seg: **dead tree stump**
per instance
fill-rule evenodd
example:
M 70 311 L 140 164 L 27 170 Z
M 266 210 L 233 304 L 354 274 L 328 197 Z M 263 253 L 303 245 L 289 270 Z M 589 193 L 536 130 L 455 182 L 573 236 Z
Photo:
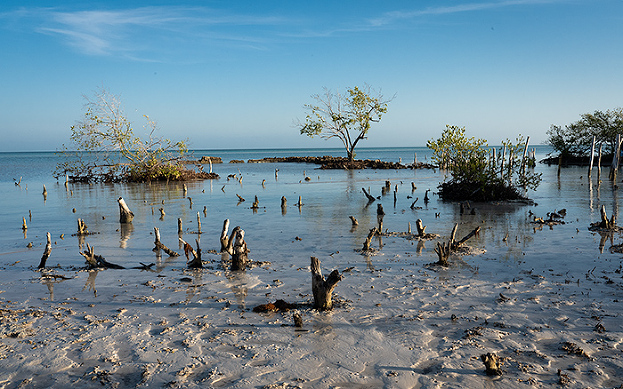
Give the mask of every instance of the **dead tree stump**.
M 155 246 L 153 250 L 153 251 L 157 252 L 160 250 L 164 251 L 166 253 L 171 257 L 176 257 L 180 255 L 176 252 L 170 249 L 161 242 L 159 229 L 156 227 L 154 227 L 155 242 Z
M 248 260 L 247 253 L 248 255 L 247 245 L 244 239 L 245 231 L 237 227 L 238 229 L 234 238 L 235 240 L 232 251 L 232 261 L 230 270 L 235 271 L 241 270 L 245 270 L 247 265 Z
M 118 201 L 120 212 L 120 223 L 128 223 L 132 222 L 134 215 L 132 211 L 130 210 L 125 201 L 122 197 L 119 197 Z
M 87 244 L 87 250 L 79 253 L 86 259 L 87 267 L 89 270 L 97 268 L 114 269 L 125 269 L 125 267 L 115 264 L 109 262 L 105 260 L 103 256 L 94 254 L 94 247 Z
M 42 269 L 45 268 L 47 259 L 48 259 L 51 253 L 51 248 L 52 250 L 51 243 L 51 236 L 50 232 L 47 232 L 47 241 L 46 246 L 39 265 L 38 264 L 38 269 Z
M 362 250 L 364 251 L 368 251 L 371 250 L 371 243 L 372 239 L 377 233 L 377 228 L 375 227 L 370 230 L 365 241 L 364 242 Z
M 370 203 L 375 201 L 376 199 L 371 195 L 367 192 L 365 188 L 362 188 L 362 190 L 365 195 Z
M 416 226 L 417 232 L 419 237 L 423 237 L 425 233 L 426 226 L 424 226 L 422 220 L 420 219 L 419 218 L 416 222 Z
M 310 268 L 312 276 L 312 289 L 314 300 L 314 308 L 322 311 L 325 310 L 331 310 L 333 307 L 332 294 L 337 284 L 342 278 L 342 276 L 337 269 L 332 271 L 326 280 L 321 274 L 320 263 L 319 259 L 315 257 L 311 257 L 311 264 Z
M 220 235 L 221 252 L 226 252 L 228 248 L 229 239 L 227 235 L 228 233 L 229 223 L 230 223 L 229 219 L 225 219 L 223 223 L 223 226 L 221 236 Z
M 190 244 L 185 241 L 181 238 L 179 240 L 182 244 L 184 248 L 185 255 L 187 258 L 187 264 L 188 268 L 193 269 L 198 269 L 203 268 L 203 264 L 201 258 L 201 250 L 198 239 L 196 240 L 197 250 L 195 251 Z M 192 255 L 192 259 L 189 257 Z
M 89 235 L 89 234 L 86 223 L 85 224 L 84 220 L 79 218 L 80 219 L 77 219 L 78 230 L 77 231 L 77 236 L 80 236 Z

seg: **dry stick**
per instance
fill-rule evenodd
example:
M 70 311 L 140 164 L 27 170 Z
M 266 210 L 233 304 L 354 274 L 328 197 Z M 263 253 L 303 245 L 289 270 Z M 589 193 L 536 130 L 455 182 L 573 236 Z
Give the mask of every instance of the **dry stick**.
M 247 255 L 248 251 L 246 242 L 244 240 L 245 231 L 241 229 L 238 229 L 235 238 L 235 242 L 233 246 L 232 261 L 230 270 L 235 271 L 242 270 L 246 269 L 248 259 Z
M 327 278 L 326 280 L 321 274 L 320 263 L 319 259 L 315 257 L 311 257 L 311 264 L 310 268 L 312 276 L 312 290 L 314 298 L 314 308 L 320 310 L 329 310 L 333 309 L 332 296 L 333 291 L 337 284 L 342 278 L 338 270 L 333 270 Z
M 364 193 L 367 198 L 369 202 L 372 202 L 376 200 L 373 196 L 368 193 L 365 188 L 362 188 L 363 193 Z
M 600 182 L 601 178 L 601 168 L 602 150 L 602 144 L 601 142 L 599 147 L 598 162 L 598 183 Z
M 352 226 L 357 226 L 358 224 L 358 223 L 357 219 L 353 216 L 349 216 L 350 220 L 351 220 Z
M 198 239 L 196 240 L 197 250 L 195 251 L 190 244 L 185 241 L 181 238 L 178 240 L 183 244 L 185 254 L 187 258 L 187 264 L 188 268 L 193 269 L 203 268 L 201 257 L 201 250 Z M 192 253 L 193 259 L 189 258 Z
M 610 172 L 609 179 L 615 182 L 616 182 L 617 170 L 618 172 L 620 156 L 621 148 L 621 135 L 617 133 L 615 148 L 612 162 Z
M 201 234 L 202 233 L 201 228 L 201 223 L 200 212 L 197 212 L 197 216 L 198 230 L 198 234 Z
M 45 268 L 46 262 L 49 257 L 51 253 L 52 248 L 51 245 L 51 236 L 50 232 L 47 232 L 47 243 L 42 257 L 39 266 L 38 264 L 38 269 L 42 269 Z
M 588 174 L 589 180 L 591 177 L 595 153 L 595 150 L 596 136 L 593 136 L 591 150 L 590 162 L 589 165 Z
M 132 222 L 134 215 L 131 211 L 122 197 L 119 197 L 118 202 L 120 210 L 120 223 L 128 223 Z
M 230 221 L 228 220 L 230 219 L 225 219 L 223 223 L 222 234 L 221 232 L 220 240 L 221 248 L 221 252 L 226 252 L 228 247 L 229 239 L 227 235 Z
M 181 235 L 183 233 L 182 220 L 181 218 L 178 218 L 177 222 L 178 226 L 178 235 Z
M 46 198 L 48 193 L 45 184 L 43 186 L 43 190 L 42 195 L 44 196 L 44 200 Z
M 528 148 L 530 137 L 528 136 L 526 140 L 525 146 L 522 159 L 521 171 L 521 175 L 525 177 L 526 160 Z
M 27 226 L 25 217 L 23 217 L 23 221 L 22 230 L 26 231 L 28 228 Z
M 298 208 L 302 207 L 303 203 L 302 202 L 302 196 L 299 196 L 298 201 L 299 202 L 294 205 L 298 207 L 300 207 Z
M 253 209 L 258 209 L 259 207 L 259 201 L 257 195 L 256 195 L 254 199 L 254 201 L 251 207 Z
M 171 257 L 176 257 L 180 255 L 176 252 L 170 249 L 161 242 L 159 229 L 156 227 L 154 227 L 155 242 L 155 246 L 153 250 L 154 251 L 162 250 Z

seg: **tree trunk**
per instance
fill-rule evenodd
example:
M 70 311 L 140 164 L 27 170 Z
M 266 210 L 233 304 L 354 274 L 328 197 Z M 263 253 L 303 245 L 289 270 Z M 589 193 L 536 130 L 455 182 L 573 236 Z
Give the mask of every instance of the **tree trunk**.
M 228 248 L 229 239 L 227 235 L 230 221 L 228 220 L 230 219 L 225 219 L 223 223 L 223 226 L 221 236 L 220 235 L 221 252 L 225 252 L 229 249 Z
M 230 270 L 235 271 L 241 270 L 245 270 L 247 265 L 248 259 L 247 255 L 248 251 L 246 242 L 244 240 L 245 231 L 241 229 L 238 229 L 235 238 L 235 242 L 233 248 L 232 261 Z
M 193 269 L 198 269 L 203 268 L 201 257 L 201 250 L 198 239 L 196 240 L 197 250 L 195 251 L 190 244 L 186 242 L 181 238 L 178 239 L 183 245 L 185 254 L 187 258 L 187 264 L 188 268 Z M 193 257 L 193 259 L 190 259 L 191 254 Z
M 120 210 L 120 223 L 128 223 L 132 222 L 134 215 L 131 211 L 122 197 L 119 197 L 118 202 Z
M 312 290 L 314 298 L 314 308 L 320 310 L 330 310 L 333 308 L 332 297 L 332 293 L 338 282 L 342 279 L 342 275 L 340 275 L 338 270 L 333 271 L 326 280 L 321 274 L 320 263 L 319 259 L 315 257 L 311 257 L 311 264 L 310 268 L 312 275 Z

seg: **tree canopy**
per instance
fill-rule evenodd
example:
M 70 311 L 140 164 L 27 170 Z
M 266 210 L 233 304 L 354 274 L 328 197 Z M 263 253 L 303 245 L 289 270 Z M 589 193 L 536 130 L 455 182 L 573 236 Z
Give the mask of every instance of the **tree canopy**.
M 186 141 L 173 141 L 156 136 L 157 124 L 146 115 L 145 133 L 143 137 L 135 135 L 131 123 L 124 113 L 120 98 L 101 88 L 95 92 L 93 97 L 83 96 L 86 102 L 84 117 L 71 127 L 70 146 L 64 145 L 60 153 L 67 157 L 63 162 L 57 165 L 55 173 L 56 177 L 67 174 L 71 180 L 84 182 L 101 181 L 109 182 L 124 181 L 179 180 L 197 176 L 191 171 L 186 169 L 180 162 L 187 151 Z M 202 178 L 210 178 L 202 174 L 196 173 Z
M 324 88 L 324 93 L 310 96 L 315 100 L 315 104 L 306 104 L 305 107 L 308 111 L 305 122 L 296 124 L 301 133 L 311 137 L 318 136 L 326 139 L 339 138 L 346 150 L 348 159 L 352 162 L 355 156 L 354 150 L 359 141 L 366 138 L 372 123 L 379 122 L 381 118 L 387 111 L 387 104 L 393 99 L 385 100 L 382 94 L 373 90 L 367 85 L 362 88 L 356 87 L 347 89 L 347 93 L 343 94 Z
M 595 136 L 596 143 L 605 145 L 605 154 L 613 154 L 616 146 L 616 138 L 617 134 L 623 134 L 623 108 L 616 108 L 616 109 L 582 114 L 579 120 L 563 127 L 562 126 L 552 125 L 547 132 L 548 138 L 547 143 L 564 158 L 569 157 L 578 157 L 587 155 L 591 149 L 593 138 Z
M 447 125 L 440 138 L 427 141 L 427 147 L 433 151 L 433 160 L 443 169 L 447 169 L 451 175 L 451 180 L 440 185 L 439 196 L 445 200 L 467 200 L 482 201 L 519 199 L 524 198 L 520 190 L 535 189 L 540 183 L 541 175 L 527 169 L 528 161 L 524 158 L 521 148 L 528 144 L 520 135 L 515 142 L 508 140 L 502 142 L 503 147 L 498 154 L 494 149 L 489 147 L 486 140 L 472 137 L 467 139 L 465 127 Z

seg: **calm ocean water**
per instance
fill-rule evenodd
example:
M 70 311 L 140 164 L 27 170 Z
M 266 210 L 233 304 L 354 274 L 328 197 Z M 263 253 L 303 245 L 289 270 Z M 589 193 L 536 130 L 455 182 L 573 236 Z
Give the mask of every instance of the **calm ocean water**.
M 527 261 L 534 261 L 535 266 L 542 266 L 543 261 L 565 261 L 559 254 L 568 249 L 571 238 L 579 246 L 573 250 L 578 261 L 598 256 L 599 237 L 587 231 L 589 224 L 599 218 L 599 206 L 605 204 L 609 214 L 618 212 L 618 191 L 607 179 L 598 187 L 595 172 L 592 181 L 587 180 L 586 168 L 566 168 L 558 178 L 556 167 L 539 164 L 536 169 L 543 173 L 543 182 L 537 191 L 529 193 L 537 206 L 493 207 L 476 205 L 474 215 L 460 215 L 458 204 L 441 202 L 432 194 L 430 203 L 424 204 L 423 199 L 427 189 L 433 193 L 446 176 L 438 170 L 318 170 L 316 165 L 289 163 L 227 163 L 231 160 L 244 160 L 278 156 L 307 155 L 344 155 L 341 149 L 289 150 L 198 150 L 193 153 L 197 159 L 205 155 L 221 157 L 225 163 L 212 166 L 221 179 L 188 183 L 186 197 L 181 183 L 123 184 L 70 184 L 68 188 L 53 178 L 52 173 L 59 157 L 52 153 L 0 153 L 0 232 L 0 266 L 14 265 L 25 270 L 37 265 L 42 253 L 47 232 L 51 233 L 54 243 L 51 264 L 81 266 L 85 260 L 78 254 L 81 242 L 74 235 L 78 218 L 83 218 L 92 233 L 85 239 L 110 261 L 129 266 L 157 260 L 153 252 L 153 227 L 160 228 L 164 243 L 177 249 L 177 219 L 182 218 L 187 242 L 199 239 L 204 250 L 218 249 L 218 240 L 223 220 L 229 217 L 232 226 L 240 225 L 245 231 L 252 259 L 273 262 L 275 267 L 285 271 L 307 266 L 310 254 L 320 257 L 330 266 L 336 252 L 348 253 L 348 262 L 360 257 L 354 251 L 360 248 L 368 232 L 376 223 L 376 204 L 368 206 L 361 189 L 365 188 L 378 197 L 386 212 L 384 227 L 391 231 L 404 231 L 420 217 L 428 227 L 427 231 L 447 236 L 455 222 L 460 223 L 458 235 L 465 234 L 478 225 L 484 229 L 474 244 L 487 250 L 486 258 Z M 357 157 L 411 163 L 416 153 L 418 161 L 430 160 L 431 152 L 425 148 L 360 148 Z M 568 224 L 539 230 L 529 223 L 531 213 L 545 217 L 546 212 L 567 208 Z M 396 237 L 377 243 L 385 245 L 385 254 L 412 251 L 411 242 Z M 136 215 L 131 226 L 119 225 L 117 199 L 122 196 Z M 433 241 L 416 250 L 418 255 L 435 260 Z M 398 190 L 395 203 L 392 193 L 382 196 L 381 189 L 387 179 Z M 545 157 L 549 148 L 537 146 L 537 160 Z M 351 214 L 359 220 L 359 228 L 352 229 L 348 218 Z M 261 208 L 257 212 L 249 209 L 256 195 Z M 287 197 L 288 206 L 284 213 L 280 206 L 281 196 Z M 242 182 L 226 179 L 231 173 L 243 177 Z M 300 195 L 304 204 L 300 209 L 294 206 Z M 197 213 L 202 223 L 202 234 L 198 234 Z M 22 231 L 22 218 L 26 219 L 28 230 Z M 183 259 L 177 259 L 174 265 L 184 267 Z M 43 184 L 48 190 L 47 198 L 42 195 Z M 166 215 L 160 218 L 159 208 L 164 208 Z M 514 238 L 502 241 L 506 234 Z M 418 188 L 411 191 L 411 181 Z M 238 195 L 247 200 L 239 203 Z M 21 178 L 19 187 L 13 183 Z

